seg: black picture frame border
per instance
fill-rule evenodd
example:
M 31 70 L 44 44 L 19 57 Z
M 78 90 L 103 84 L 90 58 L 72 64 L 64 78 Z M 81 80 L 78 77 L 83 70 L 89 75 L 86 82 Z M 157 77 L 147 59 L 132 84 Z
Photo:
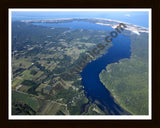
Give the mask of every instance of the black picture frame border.
M 158 50 L 159 42 L 160 42 L 158 36 L 159 32 L 160 12 L 160 5 L 158 0 L 134 0 L 130 1 L 126 0 L 93 0 L 95 1 L 87 0 L 88 1 L 82 0 L 73 0 L 69 1 L 63 0 L 58 1 L 54 0 L 44 0 L 46 1 L 38 0 L 10 0 L 3 0 L 3 3 L 1 4 L 0 13 L 1 18 L 0 23 L 1 33 L 0 52 L 1 57 L 0 64 L 1 74 L 0 95 L 1 95 L 0 100 L 0 121 L 1 125 L 5 128 L 22 128 L 20 127 L 27 128 L 40 128 L 45 127 L 43 128 L 60 127 L 73 127 L 77 128 L 82 127 L 90 127 L 94 128 L 99 127 L 109 127 L 114 128 L 121 127 L 126 128 L 130 127 L 149 128 L 156 128 L 160 126 L 160 91 L 160 87 L 159 74 L 160 70 L 159 65 L 159 55 L 158 53 L 160 50 Z M 152 8 L 152 120 L 8 120 L 8 9 L 11 8 L 130 8 Z

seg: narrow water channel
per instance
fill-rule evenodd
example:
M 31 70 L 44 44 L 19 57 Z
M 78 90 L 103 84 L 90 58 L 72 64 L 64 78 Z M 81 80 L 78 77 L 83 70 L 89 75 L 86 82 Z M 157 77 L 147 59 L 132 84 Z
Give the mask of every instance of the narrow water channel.
M 130 50 L 130 46 L 131 42 L 129 38 L 129 37 L 119 34 L 118 37 L 113 40 L 113 45 L 110 49 L 109 47 L 108 53 L 104 55 L 100 58 L 87 64 L 87 65 L 83 70 L 81 73 L 82 79 L 82 85 L 84 85 L 84 88 L 87 96 L 92 102 L 96 101 L 100 102 L 97 104 L 104 112 L 105 110 L 106 114 L 112 115 L 129 114 L 129 113 L 122 109 L 119 105 L 114 102 L 113 98 L 110 93 L 101 82 L 99 78 L 99 75 L 102 70 L 106 68 L 107 65 L 113 63 L 117 62 L 121 59 L 128 58 L 130 58 L 131 53 Z

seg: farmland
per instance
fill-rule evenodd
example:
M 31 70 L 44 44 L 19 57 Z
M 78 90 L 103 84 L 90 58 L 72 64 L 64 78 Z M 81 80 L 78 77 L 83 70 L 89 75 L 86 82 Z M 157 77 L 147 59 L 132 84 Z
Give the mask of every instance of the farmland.
M 72 31 L 68 31 L 68 28 L 53 28 L 40 26 L 36 26 L 29 23 L 14 21 L 12 27 L 13 31 L 12 40 L 12 110 L 12 114 L 25 115 L 30 115 L 34 114 L 39 115 L 75 115 L 84 114 L 83 109 L 89 101 L 84 92 L 83 87 L 81 84 L 81 78 L 80 74 L 76 74 L 72 80 L 68 81 L 61 80 L 62 74 L 70 71 L 79 61 L 81 57 L 88 49 L 92 49 L 98 43 L 97 41 L 100 37 L 101 43 L 105 43 L 104 36 L 105 38 L 106 33 L 105 31 L 85 30 L 80 29 L 76 29 Z M 100 56 L 106 53 L 104 50 Z M 97 106 L 95 110 L 99 109 Z M 93 107 L 92 103 L 89 104 Z

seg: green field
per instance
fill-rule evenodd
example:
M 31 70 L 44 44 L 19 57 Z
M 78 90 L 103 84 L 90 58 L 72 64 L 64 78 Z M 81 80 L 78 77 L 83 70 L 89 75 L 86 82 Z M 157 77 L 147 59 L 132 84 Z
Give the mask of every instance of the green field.
M 37 99 L 32 96 L 24 94 L 25 93 L 13 92 L 12 95 L 12 100 L 15 102 L 25 103 L 26 104 L 32 108 L 33 110 L 37 111 L 38 107 L 39 107 L 39 103 L 38 103 Z
M 45 102 L 42 108 L 41 107 L 41 112 L 38 114 L 43 115 L 55 115 L 58 111 L 61 105 L 60 104 L 56 104 L 58 103 L 52 101 L 52 103 L 50 100 L 49 102 Z

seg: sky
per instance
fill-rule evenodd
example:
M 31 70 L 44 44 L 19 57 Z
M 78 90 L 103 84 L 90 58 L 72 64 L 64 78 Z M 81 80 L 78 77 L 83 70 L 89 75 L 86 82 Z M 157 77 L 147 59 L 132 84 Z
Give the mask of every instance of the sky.
M 133 24 L 144 27 L 148 28 L 149 26 L 149 12 L 147 11 L 13 11 L 12 14 L 12 20 L 24 20 L 47 19 L 67 18 L 103 18 L 115 20 L 121 21 Z

